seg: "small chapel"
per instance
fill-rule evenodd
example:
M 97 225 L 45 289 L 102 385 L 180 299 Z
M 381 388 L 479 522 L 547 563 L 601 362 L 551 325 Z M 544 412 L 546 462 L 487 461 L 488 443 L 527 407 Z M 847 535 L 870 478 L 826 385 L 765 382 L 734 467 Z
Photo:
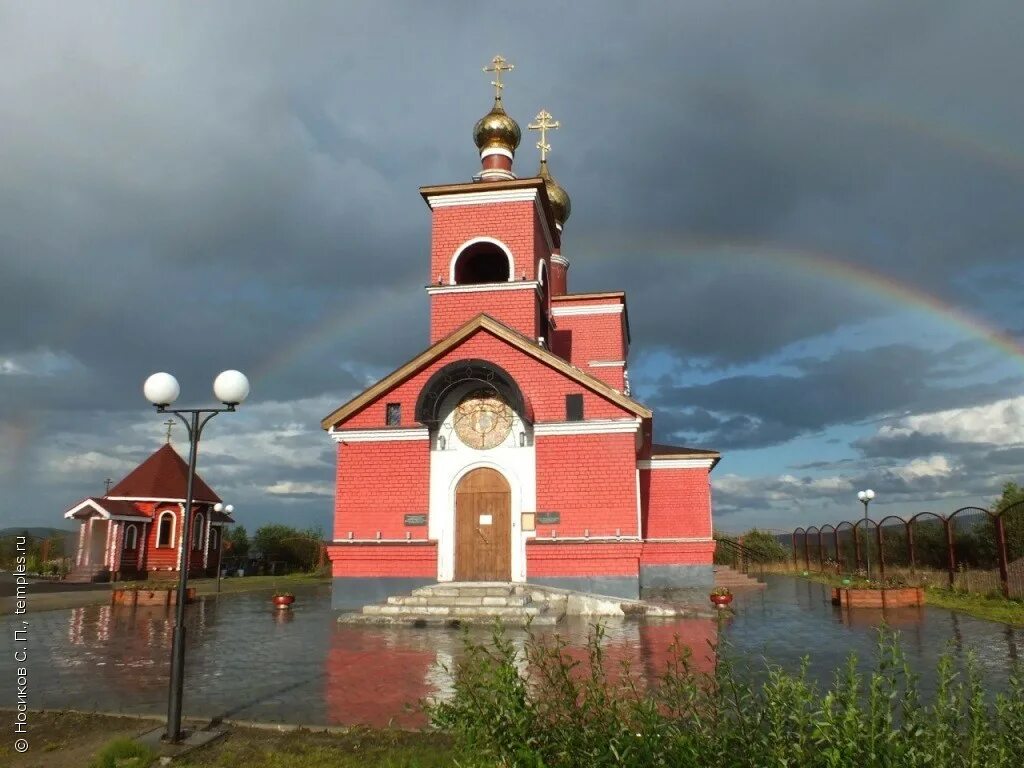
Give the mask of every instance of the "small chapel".
M 169 434 L 167 442 L 106 491 L 104 495 L 85 498 L 65 511 L 64 517 L 79 523 L 78 544 L 74 567 L 66 580 L 71 583 L 116 581 L 123 579 L 179 579 L 180 547 L 185 546 L 189 576 L 216 575 L 221 556 L 224 526 L 235 522 L 222 508 L 221 499 L 198 475 L 194 476 L 190 543 L 181 541 L 185 511 L 188 464 L 171 445 Z
M 493 74 L 494 104 L 472 130 L 481 165 L 470 181 L 419 188 L 431 216 L 430 260 L 425 291 L 430 305 L 429 344 L 425 350 L 326 416 L 320 424 L 336 444 L 336 492 L 331 557 L 334 608 L 349 608 L 440 582 L 524 582 L 632 599 L 649 590 L 711 586 L 714 549 L 710 473 L 721 457 L 715 450 L 653 443 L 653 411 L 632 396 L 628 371 L 631 336 L 624 292 L 572 293 L 567 286 L 571 249 L 562 243 L 571 208 L 568 194 L 548 167 L 549 132 L 561 126 L 543 109 L 527 127 L 538 132 L 539 168 L 522 178 L 513 170 L 521 127 L 504 109 L 502 76 L 514 67 L 498 55 L 485 70 Z

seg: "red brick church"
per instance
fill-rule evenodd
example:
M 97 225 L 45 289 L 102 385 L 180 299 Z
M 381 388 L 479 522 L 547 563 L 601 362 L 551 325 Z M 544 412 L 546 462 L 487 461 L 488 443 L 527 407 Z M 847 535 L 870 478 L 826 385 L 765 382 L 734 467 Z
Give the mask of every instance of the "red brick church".
M 498 56 L 488 70 L 496 74 L 495 104 L 473 129 L 482 167 L 470 182 L 421 187 L 420 193 L 431 212 L 430 263 L 426 291 L 430 306 L 429 347 L 327 416 L 321 424 L 337 444 L 336 498 L 331 556 L 336 608 L 359 605 L 433 583 L 477 581 L 526 582 L 633 598 L 646 589 L 711 585 L 713 542 L 709 473 L 720 458 L 716 451 L 653 443 L 653 412 L 631 396 L 628 375 L 630 335 L 626 298 L 622 292 L 570 293 L 567 287 L 570 248 L 563 250 L 563 228 L 570 214 L 570 198 L 549 172 L 547 132 L 559 126 L 543 110 L 529 127 L 540 131 L 541 165 L 535 174 L 520 179 L 512 169 L 521 127 L 503 110 L 500 76 L 511 68 Z
M 103 581 L 149 577 L 177 580 L 186 492 L 188 465 L 168 442 L 146 459 L 102 496 L 86 498 L 65 511 L 64 517 L 80 524 L 75 566 L 68 578 L 72 582 Z M 216 575 L 221 553 L 221 542 L 224 526 L 235 521 L 227 514 L 216 507 L 222 500 L 197 474 L 194 479 L 191 536 L 187 548 L 190 575 Z

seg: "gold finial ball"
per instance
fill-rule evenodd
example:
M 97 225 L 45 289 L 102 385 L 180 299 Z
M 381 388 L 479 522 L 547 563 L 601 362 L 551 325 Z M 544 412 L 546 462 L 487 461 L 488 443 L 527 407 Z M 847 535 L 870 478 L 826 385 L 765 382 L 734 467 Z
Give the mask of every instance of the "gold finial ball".
M 490 111 L 476 123 L 473 132 L 474 142 L 479 150 L 498 147 L 514 152 L 521 140 L 521 131 L 519 125 L 504 111 L 499 98 Z
M 541 167 L 538 176 L 544 180 L 548 198 L 552 205 L 554 216 L 557 223 L 564 225 L 571 214 L 571 200 L 565 189 L 554 179 L 548 168 L 547 161 L 541 161 Z

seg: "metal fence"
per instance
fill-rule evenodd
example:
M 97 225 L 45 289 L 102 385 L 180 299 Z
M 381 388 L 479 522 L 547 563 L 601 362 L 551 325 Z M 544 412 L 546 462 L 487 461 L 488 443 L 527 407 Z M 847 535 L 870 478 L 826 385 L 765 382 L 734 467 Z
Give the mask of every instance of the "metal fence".
M 907 518 L 889 515 L 877 521 L 869 518 L 795 529 L 792 534 L 793 563 L 798 568 L 847 573 L 872 571 L 883 578 L 908 572 L 926 577 L 932 572 L 946 580 L 951 588 L 980 593 L 998 592 L 1007 597 L 1024 598 L 1024 504 L 1023 500 L 996 512 L 979 507 L 963 507 L 947 515 L 930 512 L 921 512 Z

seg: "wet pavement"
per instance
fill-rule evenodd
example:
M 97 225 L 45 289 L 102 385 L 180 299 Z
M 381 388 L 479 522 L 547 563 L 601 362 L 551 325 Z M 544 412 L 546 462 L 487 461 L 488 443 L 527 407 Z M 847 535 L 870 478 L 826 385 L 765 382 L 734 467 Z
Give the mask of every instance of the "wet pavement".
M 424 698 L 446 695 L 451 686 L 443 666 L 450 666 L 461 653 L 462 639 L 459 630 L 337 625 L 328 586 L 297 591 L 294 611 L 274 612 L 265 593 L 205 596 L 188 609 L 185 715 L 316 725 L 422 725 L 417 703 Z M 0 618 L 0 707 L 15 705 L 15 667 L 28 667 L 29 707 L 162 715 L 166 710 L 168 663 L 173 616 L 163 609 L 91 606 Z M 605 653 L 612 665 L 624 660 L 646 678 L 655 678 L 668 659 L 674 636 L 693 649 L 698 668 L 709 670 L 713 664 L 709 643 L 726 640 L 734 657 L 762 668 L 762 658 L 795 670 L 803 656 L 810 656 L 810 674 L 827 685 L 851 650 L 870 663 L 882 611 L 844 612 L 832 606 L 825 586 L 784 576 L 768 577 L 768 588 L 737 596 L 735 615 L 720 625 L 715 619 L 606 620 Z M 931 607 L 885 612 L 886 621 L 901 631 L 904 652 L 928 689 L 937 658 L 948 648 L 961 657 L 971 648 L 997 686 L 1024 648 L 1024 631 Z M 576 619 L 542 631 L 561 634 L 573 648 L 583 647 L 589 628 L 587 621 Z M 27 629 L 28 645 L 14 642 L 15 629 Z M 27 662 L 14 663 L 15 650 L 28 647 Z M 488 631 L 477 629 L 474 636 L 485 638 Z

